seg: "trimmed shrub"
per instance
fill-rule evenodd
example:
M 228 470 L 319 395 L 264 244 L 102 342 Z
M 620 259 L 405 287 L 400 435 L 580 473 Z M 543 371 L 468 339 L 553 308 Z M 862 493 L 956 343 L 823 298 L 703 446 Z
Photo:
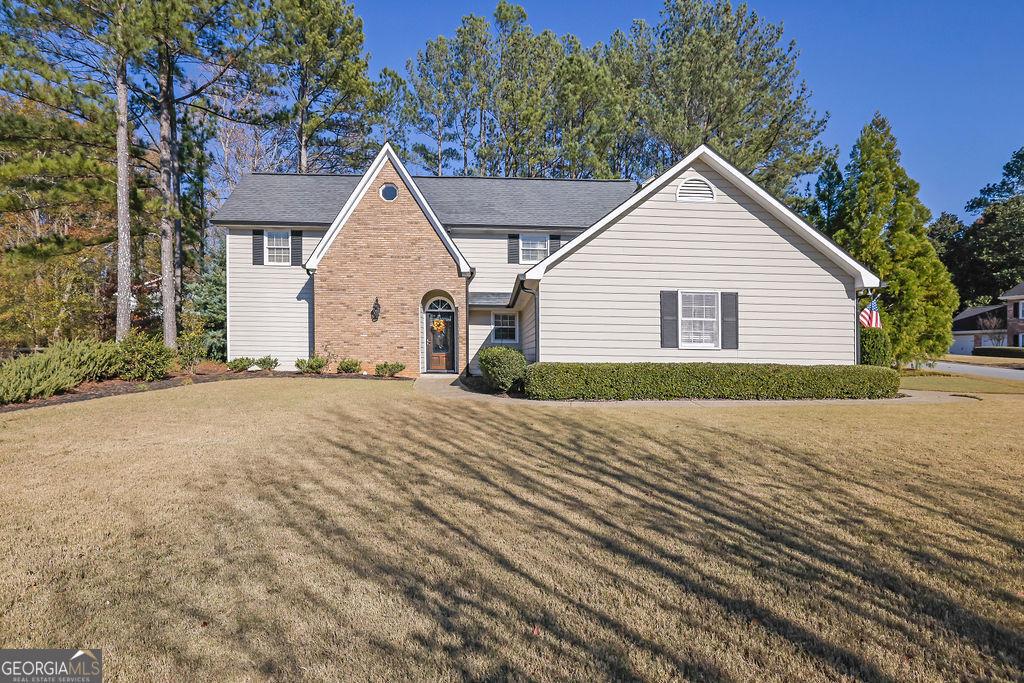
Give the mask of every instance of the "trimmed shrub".
M 530 399 L 572 400 L 765 399 L 842 399 L 889 398 L 898 395 L 899 374 L 891 368 L 828 365 L 810 366 L 770 364 L 682 363 L 538 363 L 528 366 L 524 390 Z
M 338 361 L 336 371 L 338 373 L 346 373 L 351 374 L 360 372 L 362 365 L 360 360 L 353 358 L 343 358 Z
M 274 370 L 279 365 L 279 361 L 274 357 L 268 355 L 255 359 L 255 365 L 261 370 L 267 371 Z
M 893 363 L 892 347 L 887 332 L 880 328 L 860 328 L 861 364 L 885 367 L 891 367 Z
M 193 311 L 187 309 L 182 311 L 181 320 L 182 331 L 177 338 L 176 350 L 178 362 L 181 370 L 188 374 L 194 374 L 199 362 L 205 357 L 205 324 L 202 318 Z
M 142 333 L 136 330 L 131 330 L 119 344 L 121 360 L 121 367 L 119 375 L 122 379 L 129 381 L 153 381 L 165 378 L 168 374 L 176 353 L 165 345 L 161 338 Z
M 111 342 L 101 342 L 88 340 L 58 342 L 42 352 L 20 357 L 0 364 L 0 404 L 23 402 L 35 398 L 45 398 L 71 389 L 86 381 L 96 381 L 116 377 L 121 369 L 121 355 L 117 345 Z
M 328 359 L 317 354 L 313 354 L 307 359 L 300 358 L 295 361 L 295 365 L 298 371 L 304 374 L 321 374 L 328 363 Z
M 379 377 L 393 377 L 406 368 L 405 364 L 398 362 L 384 362 L 375 365 L 375 375 Z
M 1024 358 L 1024 348 L 1004 346 L 988 346 L 986 347 L 975 347 L 971 354 L 977 356 L 1001 357 Z
M 227 362 L 228 368 L 235 372 L 243 372 L 248 370 L 256 364 L 256 359 L 249 357 L 239 357 Z
M 513 388 L 520 388 L 526 376 L 527 365 L 525 357 L 519 349 L 500 346 L 493 346 L 482 349 L 478 355 L 478 362 L 485 381 L 492 389 L 502 392 L 506 392 Z

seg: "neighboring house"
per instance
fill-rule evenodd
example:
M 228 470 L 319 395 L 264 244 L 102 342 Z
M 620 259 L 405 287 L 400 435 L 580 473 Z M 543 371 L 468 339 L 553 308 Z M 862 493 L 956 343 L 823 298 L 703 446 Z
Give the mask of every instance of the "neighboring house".
M 999 304 L 986 306 L 970 307 L 953 317 L 953 342 L 950 348 L 949 352 L 953 354 L 970 355 L 975 347 L 986 346 L 1002 346 L 1007 344 L 1006 305 Z
M 387 144 L 362 176 L 254 175 L 244 178 L 214 219 L 228 234 L 228 357 L 274 355 L 286 369 L 313 352 L 360 359 L 368 369 L 380 361 L 403 361 L 408 373 L 476 371 L 479 349 L 503 343 L 521 349 L 529 361 L 720 361 L 853 364 L 857 359 L 857 291 L 880 286 L 878 278 L 704 145 L 640 189 L 630 181 L 565 180 L 411 176 Z
M 1024 347 L 1024 283 L 1020 283 L 997 297 L 1005 303 L 986 306 L 971 307 L 956 315 L 953 320 L 953 332 L 954 340 L 949 352 L 955 354 L 970 355 L 977 346 L 1007 346 Z

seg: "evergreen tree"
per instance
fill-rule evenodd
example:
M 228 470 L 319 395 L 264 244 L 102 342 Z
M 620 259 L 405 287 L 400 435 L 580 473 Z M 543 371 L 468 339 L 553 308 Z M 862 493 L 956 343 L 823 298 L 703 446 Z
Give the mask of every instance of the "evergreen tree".
M 664 166 L 707 142 L 770 190 L 780 193 L 798 176 L 818 169 L 827 151 L 818 140 L 828 117 L 819 118 L 810 105 L 810 90 L 798 78 L 797 59 L 799 55 L 794 42 L 783 43 L 783 26 L 769 23 L 742 4 L 734 8 L 728 0 L 667 0 L 662 14 L 650 83 L 645 92 L 651 133 L 661 149 Z
M 206 357 L 216 360 L 226 360 L 226 321 L 227 317 L 226 300 L 226 274 L 225 251 L 220 249 L 202 273 L 200 278 L 187 286 L 187 294 L 192 309 L 204 321 L 204 348 Z
M 266 51 L 260 58 L 271 65 L 290 105 L 284 124 L 294 137 L 295 168 L 300 174 L 316 171 L 341 172 L 361 168 L 368 159 L 369 119 L 365 112 L 372 87 L 367 75 L 367 59 L 363 51 L 364 36 L 361 21 L 347 0 L 271 0 L 268 9 Z
M 946 352 L 952 340 L 951 320 L 958 304 L 957 294 L 951 283 L 949 274 L 928 238 L 926 224 L 931 215 L 917 197 L 919 185 L 911 179 L 900 164 L 900 153 L 888 122 L 877 113 L 870 123 L 862 131 L 852 151 L 839 211 L 840 226 L 834 236 L 836 242 L 881 278 L 887 286 L 881 291 L 882 317 L 892 343 L 895 360 L 900 363 L 915 362 L 938 356 Z
M 407 61 L 408 82 L 415 105 L 411 118 L 413 129 L 427 142 L 413 142 L 412 149 L 414 162 L 438 176 L 442 175 L 450 160 L 456 158 L 457 154 L 449 144 L 454 138 L 452 127 L 455 117 L 455 87 L 453 77 L 454 68 L 451 47 L 446 37 L 441 36 L 428 42 L 424 49 L 418 52 L 415 59 Z
M 843 187 L 843 177 L 835 156 L 831 154 L 824 161 L 815 183 L 812 197 L 805 214 L 809 222 L 822 233 L 830 237 L 834 236 L 839 227 L 838 221 Z
M 998 182 L 987 185 L 980 190 L 979 196 L 967 203 L 966 209 L 971 212 L 976 212 L 982 210 L 991 204 L 1002 202 L 1017 196 L 1024 195 L 1024 146 L 1012 153 L 1010 160 L 1003 167 L 1003 176 Z
M 31 3 L 5 2 L 0 8 L 6 33 L 0 44 L 0 63 L 4 64 L 0 87 L 17 99 L 35 103 L 40 109 L 22 109 L 21 126 L 29 128 L 63 123 L 64 132 L 51 136 L 23 136 L 26 131 L 0 130 L 0 137 L 22 135 L 22 143 L 40 140 L 72 142 L 72 146 L 57 148 L 47 161 L 50 192 L 78 191 L 98 181 L 96 163 L 105 164 L 112 157 L 115 162 L 115 196 L 117 232 L 117 291 L 116 336 L 120 340 L 130 328 L 131 276 L 131 233 L 130 210 L 133 167 L 127 81 L 129 64 L 145 49 L 148 40 L 146 15 L 137 4 L 122 0 L 98 0 L 89 3 L 78 0 L 35 0 Z M 80 134 L 88 130 L 98 133 L 85 148 Z M 105 127 L 113 124 L 114 134 L 108 139 Z M 33 121 L 32 113 L 42 114 Z

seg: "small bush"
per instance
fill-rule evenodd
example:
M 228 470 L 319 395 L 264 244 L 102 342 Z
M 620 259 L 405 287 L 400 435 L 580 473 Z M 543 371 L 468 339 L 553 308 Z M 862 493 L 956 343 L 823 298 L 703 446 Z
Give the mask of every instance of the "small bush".
M 375 365 L 375 375 L 379 377 L 393 377 L 406 368 L 405 364 L 398 362 L 383 362 Z
M 235 372 L 243 372 L 248 370 L 256 364 L 256 359 L 249 357 L 239 357 L 227 362 L 228 368 Z
M 525 379 L 527 366 L 526 360 L 522 352 L 515 348 L 499 346 L 492 346 L 481 350 L 478 355 L 478 362 L 484 379 L 491 388 L 497 391 L 506 392 L 513 388 L 521 387 L 522 383 Z
M 121 369 L 121 355 L 117 345 L 111 342 L 101 342 L 88 340 L 58 342 L 44 351 L 10 360 L 0 364 L 0 404 L 23 402 L 35 398 L 43 398 L 67 391 L 86 381 L 97 381 L 116 377 Z
M 894 369 L 869 366 L 844 366 L 830 365 L 808 366 L 772 364 L 681 363 L 538 363 L 528 366 L 524 390 L 530 399 L 572 400 L 764 399 L 838 399 L 889 398 L 898 395 L 899 375 Z
M 182 332 L 178 335 L 176 352 L 179 365 L 182 371 L 188 374 L 194 374 L 199 362 L 205 357 L 205 325 L 203 319 L 193 311 L 187 309 L 182 311 L 181 320 Z
M 142 333 L 136 330 L 131 330 L 119 344 L 121 360 L 121 367 L 119 375 L 122 379 L 129 381 L 143 381 L 147 382 L 165 378 L 168 374 L 176 353 L 166 346 L 160 338 Z
M 304 374 L 321 374 L 328 363 L 328 359 L 317 354 L 314 354 L 307 359 L 300 358 L 295 361 L 295 365 L 298 371 Z
M 353 358 L 343 358 L 338 361 L 336 372 L 341 373 L 356 373 L 360 372 L 362 365 L 360 360 Z
M 880 328 L 860 328 L 861 364 L 885 367 L 892 367 L 893 361 L 892 346 L 887 332 Z
M 256 359 L 255 364 L 260 370 L 269 371 L 274 370 L 279 364 L 278 359 L 268 355 Z
M 1001 357 L 1024 358 L 1024 348 L 1004 346 L 985 346 L 983 347 L 975 347 L 971 354 L 977 356 Z

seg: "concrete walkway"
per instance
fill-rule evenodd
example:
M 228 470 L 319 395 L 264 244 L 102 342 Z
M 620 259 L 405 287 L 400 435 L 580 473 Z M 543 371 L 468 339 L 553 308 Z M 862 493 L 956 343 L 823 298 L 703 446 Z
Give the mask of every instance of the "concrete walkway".
M 1005 368 L 994 366 L 985 366 L 962 363 L 942 362 L 936 362 L 934 370 L 959 374 L 1015 380 L 1024 380 L 1024 370 L 1009 368 Z
M 473 391 L 465 387 L 454 376 L 432 375 L 421 375 L 414 384 L 414 391 L 428 396 L 448 400 L 472 400 L 513 405 L 551 405 L 572 408 L 599 407 L 613 407 L 630 408 L 642 406 L 659 407 L 715 408 L 738 407 L 760 407 L 830 405 L 840 406 L 937 404 L 977 400 L 963 396 L 959 396 L 945 392 L 909 390 L 902 391 L 903 397 L 891 399 L 764 400 L 698 400 L 690 399 L 668 400 L 592 401 L 533 401 L 489 394 Z

